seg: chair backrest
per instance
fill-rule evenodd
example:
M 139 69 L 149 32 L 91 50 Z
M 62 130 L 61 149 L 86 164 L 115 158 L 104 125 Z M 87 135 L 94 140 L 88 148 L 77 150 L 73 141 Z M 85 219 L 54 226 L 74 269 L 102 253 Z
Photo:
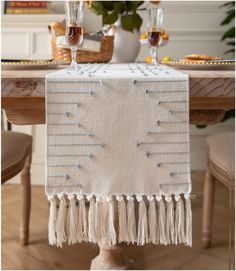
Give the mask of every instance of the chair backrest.
M 7 127 L 6 128 L 7 131 L 11 131 L 12 129 L 12 124 L 7 120 L 5 116 L 4 111 L 5 110 L 1 109 L 1 131 L 5 131 L 5 123 Z

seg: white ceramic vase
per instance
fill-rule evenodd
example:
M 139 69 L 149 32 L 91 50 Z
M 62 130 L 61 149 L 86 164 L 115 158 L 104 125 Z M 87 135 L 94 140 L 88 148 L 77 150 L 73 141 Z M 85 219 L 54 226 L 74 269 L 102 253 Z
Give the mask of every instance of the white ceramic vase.
M 122 27 L 119 19 L 115 24 L 116 30 L 115 28 L 114 43 L 113 56 L 111 62 L 134 62 L 137 57 L 139 53 L 140 47 L 140 40 L 139 42 L 140 32 L 136 30 L 132 32 L 124 30 Z

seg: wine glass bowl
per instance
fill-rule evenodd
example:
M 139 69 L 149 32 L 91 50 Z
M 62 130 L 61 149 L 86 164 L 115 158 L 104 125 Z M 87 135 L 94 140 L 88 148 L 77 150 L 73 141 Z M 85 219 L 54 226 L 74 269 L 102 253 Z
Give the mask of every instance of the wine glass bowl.
M 71 25 L 66 28 L 66 38 L 68 45 L 73 46 L 80 46 L 78 45 L 82 44 L 83 36 L 83 28 L 80 26 L 75 26 Z
M 78 47 L 82 45 L 83 39 L 83 13 L 84 1 L 76 1 L 70 0 L 72 1 L 65 1 L 66 24 L 66 40 L 69 46 L 70 46 L 71 54 L 71 64 L 72 68 L 77 69 L 77 63 L 76 59 L 77 55 L 77 51 Z
M 161 39 L 162 41 L 161 35 L 162 34 L 158 31 L 154 29 L 148 32 L 148 41 L 151 47 L 152 46 L 157 46 L 161 44 Z
M 147 10 L 148 14 L 148 26 L 147 24 L 148 30 L 148 41 L 150 48 L 150 53 L 152 60 L 151 59 L 151 64 L 157 64 L 157 49 L 160 45 L 162 41 L 161 29 L 163 25 L 163 10 L 159 8 L 150 8 Z

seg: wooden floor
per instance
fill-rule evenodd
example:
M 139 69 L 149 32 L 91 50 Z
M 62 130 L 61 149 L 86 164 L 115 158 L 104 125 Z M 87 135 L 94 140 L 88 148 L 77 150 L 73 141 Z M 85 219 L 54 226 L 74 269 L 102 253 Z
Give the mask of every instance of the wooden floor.
M 26 247 L 21 247 L 18 242 L 20 199 L 18 185 L 3 185 L 2 190 L 2 269 L 85 269 L 89 269 L 91 259 L 98 254 L 98 246 L 85 243 L 69 247 L 65 246 L 63 249 L 49 246 L 47 242 L 47 232 L 48 204 L 45 196 L 43 187 L 33 187 L 32 196 L 32 212 L 30 228 L 31 232 L 30 237 L 30 244 Z M 135 261 L 135 269 L 167 269 L 186 270 L 205 269 L 209 270 L 218 269 L 228 269 L 228 204 L 227 206 L 228 193 L 226 189 L 220 184 L 216 186 L 213 244 L 212 248 L 206 250 L 201 248 L 201 240 L 200 242 L 201 230 L 202 196 L 203 185 L 203 173 L 197 172 L 192 174 L 193 184 L 193 192 L 197 197 L 193 202 L 193 248 L 181 246 L 158 246 L 148 245 L 144 247 L 139 247 L 132 245 L 126 247 L 126 255 Z

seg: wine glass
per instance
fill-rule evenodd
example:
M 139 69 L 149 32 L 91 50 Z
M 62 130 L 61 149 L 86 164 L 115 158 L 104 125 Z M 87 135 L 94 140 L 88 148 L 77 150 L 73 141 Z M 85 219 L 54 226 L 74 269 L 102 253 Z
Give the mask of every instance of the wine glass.
M 76 1 L 70 0 L 72 1 L 65 1 L 66 24 L 66 39 L 71 51 L 71 67 L 76 70 L 78 68 L 76 60 L 77 51 L 78 47 L 82 45 L 83 39 L 83 15 L 84 1 Z
M 150 47 L 150 53 L 152 60 L 151 59 L 151 64 L 155 65 L 158 63 L 157 60 L 157 50 L 158 46 L 162 43 L 161 29 L 163 26 L 163 10 L 160 8 L 150 8 L 147 10 L 148 14 L 148 21 L 147 25 L 148 31 L 148 40 Z

